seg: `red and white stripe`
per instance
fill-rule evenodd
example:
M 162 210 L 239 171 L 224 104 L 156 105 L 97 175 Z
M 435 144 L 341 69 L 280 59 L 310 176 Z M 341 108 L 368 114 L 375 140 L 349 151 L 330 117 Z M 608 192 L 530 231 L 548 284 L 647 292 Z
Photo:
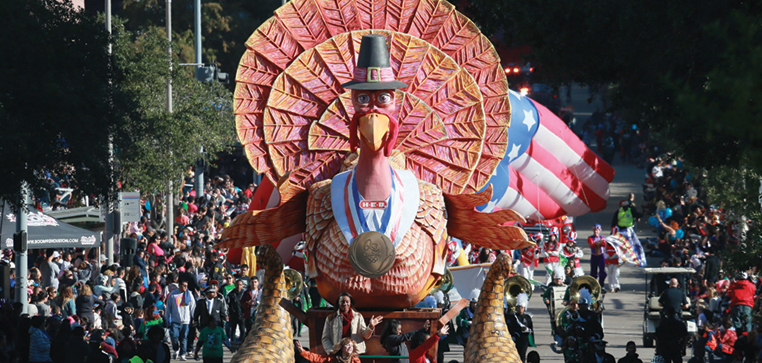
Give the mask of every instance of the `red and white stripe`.
M 609 197 L 609 185 L 615 174 L 614 169 L 585 145 L 566 125 L 561 119 L 539 103 L 533 101 L 539 115 L 539 127 L 526 153 L 522 155 L 510 164 L 510 188 L 501 200 L 496 203 L 497 207 L 504 209 L 511 208 L 531 220 L 553 219 L 564 215 L 577 216 L 590 212 L 603 210 Z

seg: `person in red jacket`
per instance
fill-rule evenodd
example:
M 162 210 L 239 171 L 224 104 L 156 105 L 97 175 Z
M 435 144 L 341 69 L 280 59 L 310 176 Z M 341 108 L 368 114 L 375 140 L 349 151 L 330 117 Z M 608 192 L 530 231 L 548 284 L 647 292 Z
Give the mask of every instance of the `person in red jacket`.
M 735 329 L 732 325 L 731 320 L 727 317 L 723 319 L 722 326 L 714 332 L 713 340 L 707 341 L 706 346 L 710 352 L 710 361 L 725 361 L 728 357 L 732 357 L 734 353 L 734 347 L 737 337 Z
M 433 336 L 429 336 L 429 333 L 420 332 L 416 333 L 411 342 L 411 347 L 412 349 L 409 353 L 409 363 L 430 363 L 434 361 L 434 358 L 428 355 L 428 351 L 439 341 L 442 336 L 446 336 L 449 331 L 449 327 L 447 323 Z
M 352 338 L 343 338 L 336 344 L 331 352 L 327 355 L 317 354 L 303 349 L 300 342 L 295 340 L 294 342 L 297 353 L 312 363 L 361 363 L 358 353 L 357 345 Z
M 748 280 L 748 275 L 745 271 L 736 275 L 736 281 L 728 287 L 727 293 L 731 300 L 731 316 L 733 325 L 738 332 L 747 332 L 751 331 L 752 322 L 751 315 L 751 311 L 754 304 L 754 299 L 755 287 L 753 283 Z

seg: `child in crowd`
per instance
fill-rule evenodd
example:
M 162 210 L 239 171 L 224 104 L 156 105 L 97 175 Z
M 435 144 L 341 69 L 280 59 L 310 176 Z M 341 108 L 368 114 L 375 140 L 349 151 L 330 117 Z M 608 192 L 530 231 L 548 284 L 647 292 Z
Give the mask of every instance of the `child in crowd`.
M 219 326 L 215 318 L 210 318 L 206 327 L 201 330 L 199 336 L 199 340 L 203 345 L 203 359 L 204 363 L 222 363 L 223 359 L 223 342 L 227 340 L 227 337 L 223 328 Z M 201 346 L 197 345 L 194 356 L 195 360 L 199 360 L 198 354 Z

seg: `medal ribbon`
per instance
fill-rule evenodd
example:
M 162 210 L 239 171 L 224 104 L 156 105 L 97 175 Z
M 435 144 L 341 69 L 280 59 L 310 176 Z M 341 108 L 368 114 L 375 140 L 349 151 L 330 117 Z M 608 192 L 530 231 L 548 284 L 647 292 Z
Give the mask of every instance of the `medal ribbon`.
M 392 189 L 390 195 L 390 202 L 384 210 L 379 228 L 379 232 L 384 233 L 389 232 L 390 238 L 394 242 L 398 229 L 402 214 L 402 207 L 404 203 L 404 193 L 401 192 L 404 187 L 400 178 L 396 171 L 392 168 Z M 364 232 L 370 231 L 366 218 L 359 206 L 361 199 L 357 186 L 354 171 L 352 171 L 346 182 L 344 194 L 345 210 L 348 222 L 353 238 Z M 393 214 L 396 218 L 392 224 L 391 231 L 388 232 Z M 349 191 L 351 188 L 351 195 Z

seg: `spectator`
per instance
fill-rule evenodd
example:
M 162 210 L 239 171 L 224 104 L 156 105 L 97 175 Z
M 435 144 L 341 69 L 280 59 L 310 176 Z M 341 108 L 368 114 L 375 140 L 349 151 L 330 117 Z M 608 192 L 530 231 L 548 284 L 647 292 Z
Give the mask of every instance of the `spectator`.
M 725 316 L 722 321 L 720 328 L 715 331 L 717 346 L 713 348 L 713 356 L 722 360 L 731 361 L 735 352 L 735 345 L 737 338 L 737 334 L 730 318 Z
M 167 298 L 166 310 L 165 314 L 170 325 L 173 352 L 173 360 L 178 358 L 183 361 L 187 360 L 186 355 L 186 343 L 191 321 L 197 304 L 188 289 L 188 284 L 184 282 L 179 284 L 179 289 L 171 293 Z
M 125 302 L 122 306 L 122 314 L 121 312 L 122 325 L 126 328 L 130 329 L 130 331 L 135 331 L 136 329 L 133 313 L 134 309 L 131 303 Z
M 754 297 L 756 289 L 753 283 L 748 280 L 749 277 L 747 272 L 742 272 L 737 275 L 735 282 L 728 287 L 727 294 L 731 300 L 731 316 L 733 325 L 738 332 L 750 332 L 752 329 L 752 316 L 751 312 L 754 305 Z
M 36 316 L 32 318 L 31 325 L 29 329 L 29 363 L 39 363 L 52 362 L 50 355 L 51 342 L 45 330 L 45 322 L 46 320 L 44 316 Z
M 143 319 L 139 326 L 138 331 L 138 336 L 142 339 L 149 340 L 148 333 L 151 327 L 157 326 L 164 327 L 164 320 L 161 315 L 161 311 L 157 309 L 154 305 L 148 305 L 143 311 Z
M 128 299 L 128 287 L 126 281 L 124 280 L 126 275 L 124 267 L 117 267 L 116 272 L 114 276 L 114 285 L 121 298 L 121 302 L 126 302 Z
M 36 295 L 35 304 L 37 308 L 38 315 L 45 317 L 51 317 L 51 309 L 48 303 L 48 293 L 45 291 L 41 291 Z
M 246 328 L 246 331 L 250 331 L 253 321 L 255 318 L 255 311 L 261 299 L 261 292 L 259 288 L 259 279 L 256 277 L 252 277 L 249 287 L 243 295 L 241 299 L 242 312 Z
M 205 327 L 199 332 L 199 343 L 196 348 L 194 358 L 198 361 L 198 353 L 203 345 L 203 359 L 204 363 L 222 363 L 223 357 L 223 343 L 228 339 L 223 328 L 218 326 L 216 318 L 209 318 Z
M 84 341 L 86 333 L 84 327 L 78 326 L 73 328 L 67 344 L 68 349 L 65 349 L 63 363 L 81 363 L 86 361 L 88 356 L 90 356 L 90 347 L 88 343 Z
M 61 293 L 60 298 L 61 312 L 65 318 L 71 315 L 77 315 L 77 306 L 74 302 L 74 290 L 72 290 L 71 286 L 67 286 L 61 289 Z
M 244 292 L 244 282 L 238 279 L 235 283 L 235 288 L 228 293 L 226 297 L 226 302 L 228 306 L 229 323 L 227 325 L 227 335 L 231 340 L 235 337 L 236 328 L 240 334 L 238 339 L 242 341 L 245 336 L 247 331 L 241 302 Z
M 118 354 L 114 346 L 104 341 L 104 331 L 100 329 L 96 329 L 91 331 L 90 339 L 89 340 L 90 354 L 87 359 L 87 363 L 110 363 L 113 359 L 118 358 Z
M 104 309 L 104 313 L 109 314 L 114 318 L 118 320 L 123 320 L 119 313 L 118 306 L 120 304 L 121 298 L 118 293 L 112 293 L 109 300 L 106 303 Z
M 60 268 L 57 262 L 60 257 L 60 253 L 53 249 L 46 249 L 46 255 L 45 262 L 41 264 L 40 270 L 42 279 L 42 286 L 51 286 L 58 290 L 59 283 L 58 278 L 60 274 Z
M 626 349 L 627 353 L 624 357 L 618 360 L 618 363 L 643 363 L 641 359 L 638 358 L 638 354 L 636 352 L 636 346 L 635 342 L 631 341 L 629 341 L 626 345 Z
M 120 359 L 121 363 L 128 363 L 137 353 L 137 346 L 133 338 L 132 329 L 128 327 L 124 327 L 121 332 L 123 337 L 117 345 L 117 352 Z
M 163 327 L 157 325 L 150 328 L 147 333 L 148 340 L 138 348 L 138 355 L 144 363 L 150 360 L 155 363 L 170 363 L 170 348 L 164 341 L 165 331 Z
M 77 315 L 82 318 L 88 318 L 91 323 L 95 321 L 95 317 L 93 311 L 95 305 L 102 306 L 104 305 L 104 302 L 94 296 L 91 289 L 89 285 L 83 285 L 81 290 L 75 301 Z

